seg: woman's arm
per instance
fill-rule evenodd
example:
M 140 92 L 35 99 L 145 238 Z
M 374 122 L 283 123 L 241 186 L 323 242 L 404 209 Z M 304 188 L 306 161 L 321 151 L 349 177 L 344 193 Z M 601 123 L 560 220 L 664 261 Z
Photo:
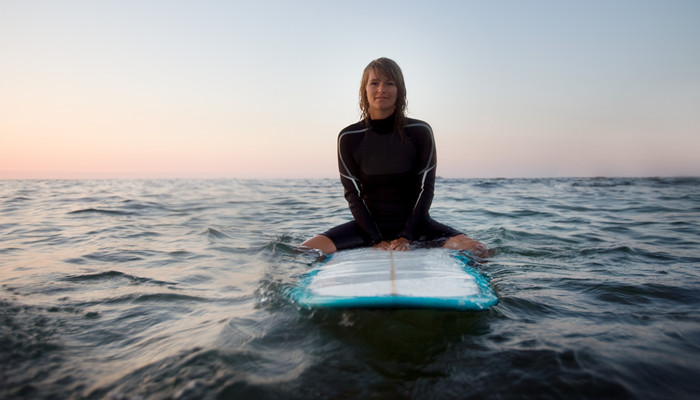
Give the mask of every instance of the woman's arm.
M 416 239 L 416 232 L 419 228 L 421 223 L 429 218 L 429 210 L 431 206 L 434 194 L 434 187 L 437 161 L 435 144 L 431 127 L 423 121 L 407 124 L 406 129 L 412 128 L 417 132 L 412 136 L 418 152 L 416 162 L 418 172 L 415 177 L 415 183 L 418 194 L 417 199 L 412 212 L 399 236 L 412 240 Z
M 365 129 L 358 131 L 341 132 L 338 139 L 338 162 L 341 181 L 344 188 L 345 198 L 349 205 L 350 210 L 355 220 L 363 231 L 367 234 L 372 245 L 379 243 L 383 240 L 382 236 L 369 210 L 362 197 L 362 183 L 359 178 L 359 169 L 352 156 L 352 141 L 358 137 L 353 135 L 364 135 Z

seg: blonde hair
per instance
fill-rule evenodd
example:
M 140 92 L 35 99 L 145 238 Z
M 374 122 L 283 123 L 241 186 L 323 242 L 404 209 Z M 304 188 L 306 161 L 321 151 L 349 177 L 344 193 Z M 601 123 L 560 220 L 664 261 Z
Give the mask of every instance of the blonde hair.
M 394 126 L 403 137 L 403 129 L 406 123 L 406 114 L 407 102 L 405 81 L 401 69 L 397 63 L 390 59 L 382 57 L 370 62 L 364 69 L 359 92 L 359 103 L 361 111 L 361 117 L 368 127 L 370 126 L 369 103 L 366 92 L 366 87 L 368 83 L 370 72 L 374 72 L 377 76 L 394 81 L 397 88 L 397 96 Z

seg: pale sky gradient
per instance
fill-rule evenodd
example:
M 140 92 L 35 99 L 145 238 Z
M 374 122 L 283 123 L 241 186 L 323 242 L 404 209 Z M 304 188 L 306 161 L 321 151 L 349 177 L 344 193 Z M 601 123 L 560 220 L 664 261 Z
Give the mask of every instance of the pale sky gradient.
M 438 145 L 438 176 L 451 177 L 668 176 L 700 176 L 700 0 L 488 1 L 98 1 L 70 1 L 0 0 L 0 178 L 298 178 L 337 177 L 336 138 L 340 129 L 358 120 L 357 92 L 362 70 L 370 60 L 383 56 L 396 60 L 404 71 L 408 89 L 409 115 L 432 124 Z

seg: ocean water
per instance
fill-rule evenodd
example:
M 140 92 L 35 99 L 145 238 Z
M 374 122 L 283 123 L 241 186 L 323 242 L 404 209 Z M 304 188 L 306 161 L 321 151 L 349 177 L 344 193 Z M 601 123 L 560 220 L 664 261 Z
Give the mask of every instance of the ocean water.
M 285 292 L 318 261 L 318 254 L 298 251 L 297 245 L 306 238 L 350 218 L 338 180 L 190 180 L 0 181 L 0 399 L 314 399 L 406 399 L 700 399 L 700 178 L 639 179 L 591 179 L 438 179 L 431 216 L 484 242 L 496 252 L 488 261 L 473 261 L 501 299 L 499 305 L 482 312 L 411 310 L 304 310 L 286 298 Z

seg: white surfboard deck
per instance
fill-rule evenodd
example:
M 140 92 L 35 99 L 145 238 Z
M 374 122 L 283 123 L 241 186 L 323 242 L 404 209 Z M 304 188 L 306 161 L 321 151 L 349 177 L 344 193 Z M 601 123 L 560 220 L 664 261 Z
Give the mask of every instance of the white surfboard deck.
M 358 249 L 337 252 L 326 262 L 303 276 L 298 286 L 291 290 L 291 298 L 302 306 L 310 308 L 322 307 L 343 308 L 426 308 L 468 310 L 482 310 L 497 303 L 498 299 L 485 278 L 476 270 L 465 263 L 463 256 L 454 251 L 443 249 L 420 249 L 403 252 L 368 249 Z

